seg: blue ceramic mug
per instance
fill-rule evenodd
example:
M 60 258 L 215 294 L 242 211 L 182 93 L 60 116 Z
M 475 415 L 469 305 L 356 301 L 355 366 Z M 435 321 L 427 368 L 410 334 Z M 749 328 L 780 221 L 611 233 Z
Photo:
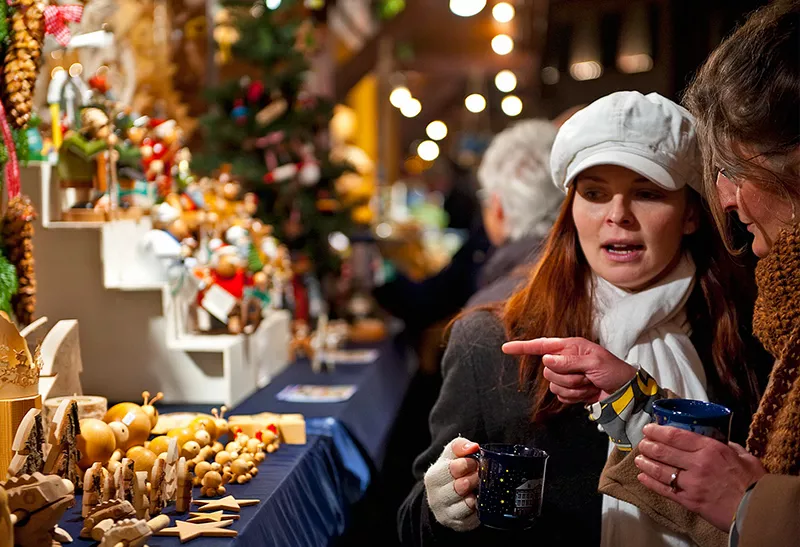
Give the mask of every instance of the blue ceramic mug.
M 477 498 L 478 516 L 482 524 L 489 527 L 510 530 L 530 528 L 541 511 L 548 454 L 542 450 L 522 445 L 493 443 L 480 446 L 480 452 L 470 456 L 479 461 L 479 484 Z
M 731 410 L 724 406 L 708 402 L 688 399 L 661 399 L 653 403 L 653 411 L 656 422 L 660 425 L 671 426 L 690 431 L 712 438 L 724 443 L 728 443 L 732 416 Z

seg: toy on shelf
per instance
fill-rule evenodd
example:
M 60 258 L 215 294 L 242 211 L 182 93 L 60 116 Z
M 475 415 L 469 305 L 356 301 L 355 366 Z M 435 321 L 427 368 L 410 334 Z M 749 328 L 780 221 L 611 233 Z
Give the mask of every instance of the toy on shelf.
M 230 526 L 233 522 L 231 519 L 218 522 L 211 522 L 199 524 L 185 521 L 175 521 L 175 527 L 170 528 L 166 528 L 156 533 L 156 535 L 163 536 L 176 536 L 180 538 L 181 544 L 201 536 L 222 538 L 231 537 L 237 537 L 238 532 L 234 530 L 230 530 L 224 529 Z
M 40 547 L 44 545 L 61 545 L 55 538 L 59 537 L 56 532 L 57 524 L 65 512 L 74 502 L 74 488 L 71 482 L 56 476 L 35 473 L 31 475 L 22 475 L 0 483 L 0 489 L 4 489 L 8 496 L 8 507 L 11 522 L 14 526 L 14 544 L 19 547 Z

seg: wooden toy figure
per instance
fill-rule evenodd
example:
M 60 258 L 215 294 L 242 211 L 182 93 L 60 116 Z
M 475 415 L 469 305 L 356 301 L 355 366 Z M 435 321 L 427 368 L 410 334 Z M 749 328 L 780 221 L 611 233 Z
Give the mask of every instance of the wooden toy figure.
M 232 474 L 232 478 L 231 482 L 235 482 L 239 484 L 243 484 L 249 482 L 257 471 L 252 461 L 248 461 L 243 458 L 240 458 L 235 460 L 231 463 L 230 470 Z
M 81 433 L 80 429 L 77 402 L 71 399 L 63 401 L 54 415 L 50 430 L 49 441 L 52 446 L 44 466 L 44 473 L 57 475 L 72 482 L 77 489 L 82 487 L 82 475 L 78 463 L 81 457 L 77 445 L 77 437 Z
M 192 488 L 193 484 L 190 470 L 185 458 L 181 458 L 178 462 L 177 467 L 177 482 L 176 505 L 176 511 L 179 513 L 185 513 L 190 510 L 192 501 Z
M 223 479 L 219 472 L 213 470 L 208 472 L 203 476 L 202 483 L 201 495 L 207 497 L 215 497 L 224 495 L 227 491 L 223 485 Z
M 110 500 L 115 500 L 117 497 L 116 485 L 115 478 L 115 474 L 107 470 L 104 475 L 103 497 L 102 501 L 106 502 Z
M 103 501 L 103 488 L 105 483 L 104 478 L 104 470 L 101 463 L 94 463 L 86 472 L 84 479 L 84 487 L 82 501 L 82 517 L 85 518 L 91 513 L 92 509 Z
M 143 546 L 152 535 L 168 527 L 170 523 L 170 518 L 164 514 L 150 520 L 138 519 L 127 519 L 108 525 L 101 523 L 92 531 L 92 538 L 100 542 L 99 547 L 136 547 Z
M 12 477 L 42 471 L 45 463 L 45 452 L 49 447 L 46 442 L 46 438 L 42 424 L 41 410 L 32 408 L 27 413 L 18 427 L 11 447 L 14 454 L 8 469 L 8 476 Z
M 89 514 L 84 520 L 84 526 L 80 533 L 80 538 L 91 538 L 92 531 L 99 523 L 108 520 L 112 522 L 129 518 L 134 518 L 136 514 L 134 508 L 129 502 L 117 499 L 101 503 L 93 508 Z
M 149 511 L 151 515 L 159 515 L 166 505 L 165 501 L 166 475 L 166 461 L 160 458 L 156 458 L 150 476 Z
M 138 519 L 147 519 L 149 516 L 149 499 L 147 491 L 147 479 L 148 473 L 143 471 L 144 472 L 136 472 L 133 481 L 133 505 Z
M 74 488 L 71 482 L 54 475 L 45 475 L 35 473 L 12 478 L 0 484 L 0 488 L 4 489 L 8 495 L 8 509 L 11 515 L 11 521 L 14 525 L 14 544 L 18 547 L 36 547 L 60 545 L 56 540 L 56 526 L 66 510 L 74 503 Z
M 14 535 L 13 524 L 11 520 L 11 513 L 9 508 L 8 496 L 4 488 L 0 488 L 0 547 L 13 547 L 14 541 Z
M 165 505 L 176 499 L 178 484 L 177 486 L 178 464 L 178 439 L 171 437 L 164 461 L 166 465 L 165 470 L 165 476 L 164 499 Z
M 133 485 L 135 477 L 134 466 L 134 460 L 127 458 L 123 458 L 115 474 L 115 483 L 118 499 L 128 501 L 135 507 L 133 489 Z
M 228 434 L 229 430 L 229 426 L 228 422 L 225 418 L 225 412 L 228 410 L 226 406 L 223 405 L 218 412 L 217 408 L 212 408 L 211 412 L 214 417 L 216 422 L 217 432 L 217 439 L 218 439 Z
M 297 358 L 299 351 L 307 358 L 313 359 L 314 355 L 314 348 L 312 342 L 312 338 L 309 326 L 305 321 L 299 320 L 295 320 L 293 327 L 294 334 L 289 346 L 289 358 L 290 362 L 294 362 Z

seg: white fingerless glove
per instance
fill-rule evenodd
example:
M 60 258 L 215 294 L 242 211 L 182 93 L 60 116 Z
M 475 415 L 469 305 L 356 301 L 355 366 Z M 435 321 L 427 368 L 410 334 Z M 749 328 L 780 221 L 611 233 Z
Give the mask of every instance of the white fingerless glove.
M 466 439 L 458 437 L 446 445 L 438 460 L 429 468 L 424 477 L 424 481 L 429 506 L 438 522 L 444 526 L 459 532 L 473 530 L 480 525 L 476 511 L 468 506 L 464 498 L 455 491 L 454 485 L 455 481 L 450 472 L 449 465 L 456 457 L 452 449 L 453 444 L 457 441 Z

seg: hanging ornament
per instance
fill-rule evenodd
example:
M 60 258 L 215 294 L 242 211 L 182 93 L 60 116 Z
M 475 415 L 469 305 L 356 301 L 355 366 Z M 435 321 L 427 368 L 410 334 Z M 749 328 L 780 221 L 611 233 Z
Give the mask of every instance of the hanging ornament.
M 249 111 L 243 100 L 239 99 L 234 102 L 234 107 L 231 114 L 235 122 L 240 125 L 244 124 L 247 120 L 247 116 Z
M 291 163 L 289 164 L 282 165 L 268 172 L 263 178 L 264 182 L 268 184 L 284 182 L 294 177 L 298 174 L 298 164 Z
M 44 14 L 41 8 L 31 0 L 26 0 L 15 7 L 11 19 L 11 44 L 6 54 L 4 66 L 5 102 L 12 125 L 16 128 L 21 128 L 26 125 L 32 113 L 33 93 L 41 60 L 41 53 L 45 30 Z
M 282 97 L 273 101 L 268 105 L 256 114 L 256 120 L 261 126 L 266 126 L 272 123 L 285 113 L 288 107 L 287 101 Z
M 219 51 L 215 55 L 215 62 L 220 65 L 228 63 L 232 57 L 232 46 L 239 40 L 240 36 L 239 32 L 233 24 L 233 20 L 228 10 L 222 9 L 217 12 L 214 18 L 215 26 L 213 36 L 219 47 Z
M 302 185 L 308 187 L 315 186 L 320 181 L 321 175 L 321 170 L 319 164 L 314 161 L 304 161 L 299 170 L 299 180 Z
M 259 102 L 265 91 L 265 87 L 263 83 L 257 80 L 249 84 L 247 91 L 247 100 L 251 103 L 255 103 Z

